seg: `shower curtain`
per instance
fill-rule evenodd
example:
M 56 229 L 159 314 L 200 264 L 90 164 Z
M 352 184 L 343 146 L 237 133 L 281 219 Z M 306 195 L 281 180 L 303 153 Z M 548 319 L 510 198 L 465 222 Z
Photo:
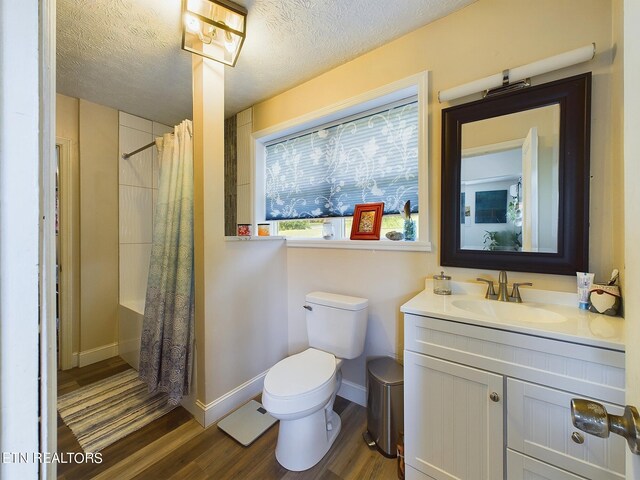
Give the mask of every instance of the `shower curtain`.
M 186 120 L 175 127 L 173 134 L 167 134 L 156 140 L 160 167 L 159 190 L 154 219 L 153 243 L 150 261 L 140 352 L 139 376 L 148 386 L 150 392 L 167 392 L 169 404 L 178 404 L 183 395 L 189 394 L 193 358 L 194 324 L 194 296 L 193 169 L 192 122 Z

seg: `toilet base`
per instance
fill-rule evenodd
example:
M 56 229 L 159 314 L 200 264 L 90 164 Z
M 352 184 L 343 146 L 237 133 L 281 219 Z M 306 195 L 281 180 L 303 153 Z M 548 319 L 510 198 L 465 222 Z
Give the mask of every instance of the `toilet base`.
M 275 453 L 277 461 L 286 469 L 292 471 L 301 471 L 309 469 L 318 463 L 327 453 L 337 437 L 341 428 L 341 420 L 338 414 L 332 410 L 333 402 L 330 402 L 328 408 L 323 408 L 308 416 L 294 420 L 280 420 L 278 439 Z

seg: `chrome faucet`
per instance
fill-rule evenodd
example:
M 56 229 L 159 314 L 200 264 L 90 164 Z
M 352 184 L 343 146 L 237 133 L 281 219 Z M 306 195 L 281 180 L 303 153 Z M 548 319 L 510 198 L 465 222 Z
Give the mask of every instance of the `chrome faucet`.
M 488 287 L 485 296 L 488 299 L 509 302 L 522 303 L 522 299 L 520 295 L 519 288 L 521 286 L 532 286 L 532 282 L 525 282 L 513 283 L 511 295 L 508 295 L 508 290 L 507 271 L 499 271 L 498 289 L 498 293 L 495 292 L 493 282 L 494 281 L 481 278 L 477 278 L 478 281 L 486 282 Z
M 499 271 L 499 285 L 497 297 L 497 300 L 500 301 L 508 302 L 509 300 L 507 293 L 507 275 L 506 271 Z

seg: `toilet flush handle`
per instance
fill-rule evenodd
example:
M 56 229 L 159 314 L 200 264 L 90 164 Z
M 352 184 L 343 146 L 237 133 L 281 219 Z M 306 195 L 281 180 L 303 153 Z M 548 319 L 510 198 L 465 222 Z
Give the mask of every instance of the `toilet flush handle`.
M 303 308 L 308 309 L 306 310 L 312 311 L 312 307 L 308 305 L 304 305 Z

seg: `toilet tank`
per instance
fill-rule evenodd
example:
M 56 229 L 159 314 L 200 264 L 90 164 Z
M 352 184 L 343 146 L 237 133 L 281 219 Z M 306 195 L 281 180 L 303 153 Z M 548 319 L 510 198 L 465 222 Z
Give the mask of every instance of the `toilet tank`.
M 364 349 L 368 317 L 368 299 L 317 291 L 306 294 L 306 320 L 309 346 L 333 354 L 338 358 L 347 359 L 352 359 L 361 355 Z

